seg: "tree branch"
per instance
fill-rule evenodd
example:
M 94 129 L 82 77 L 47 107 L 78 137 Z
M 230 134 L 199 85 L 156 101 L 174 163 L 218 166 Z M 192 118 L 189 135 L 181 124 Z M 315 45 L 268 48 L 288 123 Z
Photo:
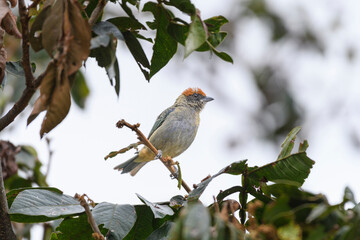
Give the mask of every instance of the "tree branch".
M 12 228 L 10 217 L 8 213 L 8 205 L 6 197 L 6 193 L 3 179 L 1 161 L 0 163 L 0 220 L 0 239 L 3 240 L 16 240 L 17 238 Z
M 0 131 L 1 131 L 9 125 L 15 118 L 19 114 L 23 111 L 28 104 L 31 98 L 35 92 L 37 90 L 34 88 L 25 88 L 20 98 L 6 114 L 1 118 L 0 119 Z
M 89 206 L 88 201 L 94 208 L 95 204 L 86 194 L 81 195 L 77 194 L 75 196 L 79 201 L 81 206 L 84 207 L 86 213 L 88 217 L 88 221 L 94 233 L 93 234 L 93 238 L 97 240 L 103 240 L 105 239 L 103 235 L 101 233 L 94 219 L 90 209 Z M 85 198 L 86 196 L 88 200 L 86 202 Z
M 139 129 L 140 123 L 133 125 L 130 124 L 124 120 L 119 120 L 116 125 L 118 128 L 122 128 L 124 126 L 128 127 L 136 133 L 140 141 L 152 151 L 155 155 L 159 155 L 159 152 L 149 141 Z M 166 157 L 161 156 L 160 159 L 161 161 L 167 168 L 175 178 L 179 181 L 175 168 L 173 167 L 174 163 L 172 159 L 169 157 L 164 158 Z M 189 193 L 191 191 L 190 187 L 186 184 L 184 180 L 183 181 L 182 179 L 181 184 L 185 190 Z
M 92 26 L 93 26 L 101 14 L 107 2 L 107 0 L 99 0 L 97 5 L 93 11 L 88 21 L 89 25 Z
M 39 76 L 35 80 L 33 75 L 30 62 L 29 45 L 29 33 L 28 28 L 29 18 L 26 6 L 25 5 L 24 0 L 19 0 L 19 10 L 20 20 L 22 27 L 22 55 L 23 53 L 22 60 L 22 64 L 24 71 L 26 82 L 26 87 L 23 92 L 21 97 L 5 115 L 0 118 L 0 131 L 1 131 L 14 121 L 14 120 L 25 108 L 28 104 L 31 98 L 40 84 L 45 75 L 46 72 L 44 72 Z
M 33 87 L 34 81 L 34 77 L 32 73 L 31 62 L 30 64 L 29 43 L 29 31 L 28 27 L 29 19 L 28 11 L 26 6 L 24 0 L 19 0 L 19 10 L 20 20 L 22 28 L 22 64 L 24 71 L 26 82 L 26 86 L 29 88 Z

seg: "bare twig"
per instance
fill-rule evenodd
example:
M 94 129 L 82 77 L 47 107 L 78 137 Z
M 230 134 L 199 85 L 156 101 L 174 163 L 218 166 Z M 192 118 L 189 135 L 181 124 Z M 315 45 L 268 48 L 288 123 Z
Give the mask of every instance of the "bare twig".
M 88 21 L 88 22 L 90 26 L 94 25 L 97 20 L 101 14 L 107 2 L 107 0 L 99 0 L 97 5 L 93 11 Z
M 0 131 L 1 131 L 10 124 L 14 120 L 16 116 L 23 111 L 28 104 L 31 98 L 35 92 L 37 90 L 34 88 L 25 88 L 20 98 L 6 114 L 1 118 L 0 119 Z
M 153 152 L 156 156 L 159 155 L 159 152 L 150 142 L 139 129 L 140 123 L 133 125 L 130 124 L 124 120 L 119 120 L 116 125 L 118 128 L 122 128 L 124 125 L 134 131 L 137 135 L 139 140 Z M 175 164 L 171 158 L 169 157 L 165 157 L 161 156 L 160 159 L 161 161 L 167 168 L 175 178 L 179 181 L 175 168 L 172 166 Z M 183 181 L 182 179 L 181 184 L 185 190 L 189 193 L 191 191 L 190 187 L 186 184 L 184 180 Z
M 93 234 L 93 238 L 97 240 L 103 240 L 105 239 L 103 235 L 101 233 L 94 219 L 89 207 L 89 204 L 93 206 L 94 207 L 95 205 L 93 201 L 85 194 L 81 195 L 77 194 L 75 196 L 79 201 L 81 206 L 84 207 L 86 213 L 88 217 L 88 221 L 94 233 Z M 86 200 L 85 201 L 85 196 L 88 199 Z
M 8 213 L 8 206 L 4 184 L 2 172 L 2 167 L 0 161 L 0 220 L 1 218 L 0 225 L 0 239 L 5 240 L 16 240 L 17 238 L 14 232 L 13 233 L 10 217 Z
M 51 165 L 53 152 L 50 147 L 51 139 L 47 137 L 45 138 L 46 140 L 48 151 L 48 160 L 45 176 L 45 178 L 46 180 L 50 171 L 50 167 Z
M 22 30 L 22 64 L 24 71 L 26 82 L 26 86 L 29 88 L 33 88 L 34 81 L 34 77 L 32 73 L 31 62 L 30 64 L 29 43 L 29 27 L 28 29 L 29 21 L 30 17 L 29 17 L 27 8 L 25 4 L 24 0 L 19 0 L 19 9 L 20 19 Z

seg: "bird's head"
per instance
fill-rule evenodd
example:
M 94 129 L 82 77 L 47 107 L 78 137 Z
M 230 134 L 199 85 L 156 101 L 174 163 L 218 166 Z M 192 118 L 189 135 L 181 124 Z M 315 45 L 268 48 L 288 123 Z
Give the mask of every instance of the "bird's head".
M 199 88 L 188 88 L 179 96 L 175 103 L 177 105 L 185 105 L 189 106 L 193 108 L 197 111 L 201 111 L 204 107 L 207 102 L 214 100 L 213 98 L 206 96 L 206 94 Z

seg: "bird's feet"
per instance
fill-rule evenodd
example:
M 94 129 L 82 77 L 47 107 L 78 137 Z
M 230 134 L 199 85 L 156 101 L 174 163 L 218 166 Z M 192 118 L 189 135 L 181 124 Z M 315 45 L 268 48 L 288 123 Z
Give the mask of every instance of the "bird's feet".
M 162 151 L 160 150 L 158 150 L 158 153 L 155 157 L 155 159 L 161 159 L 162 155 Z
M 171 174 L 170 175 L 171 179 L 178 179 L 178 175 L 179 171 L 177 167 L 174 165 L 173 167 L 175 170 L 175 172 Z

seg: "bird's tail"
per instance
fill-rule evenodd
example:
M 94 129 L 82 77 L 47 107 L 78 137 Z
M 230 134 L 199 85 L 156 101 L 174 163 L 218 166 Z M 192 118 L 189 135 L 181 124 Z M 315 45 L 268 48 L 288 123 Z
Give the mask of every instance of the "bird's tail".
M 138 157 L 138 155 L 137 155 L 132 158 L 121 164 L 113 168 L 116 170 L 123 171 L 120 173 L 124 174 L 125 173 L 129 173 L 129 171 L 131 176 L 137 175 L 135 174 L 148 162 L 135 162 L 135 161 Z

